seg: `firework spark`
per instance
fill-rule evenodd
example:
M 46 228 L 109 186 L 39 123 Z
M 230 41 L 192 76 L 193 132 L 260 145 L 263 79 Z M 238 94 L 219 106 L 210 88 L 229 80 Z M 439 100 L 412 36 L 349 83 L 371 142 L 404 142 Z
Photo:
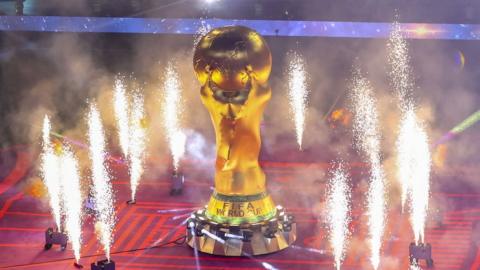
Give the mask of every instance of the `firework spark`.
M 402 33 L 399 22 L 394 22 L 388 43 L 389 55 L 389 61 L 391 69 L 390 74 L 391 79 L 399 100 L 401 113 L 400 132 L 396 143 L 397 153 L 397 175 L 402 187 L 402 192 L 401 196 L 402 204 L 402 212 L 405 208 L 405 205 L 410 194 L 411 211 L 410 219 L 415 238 L 416 243 L 424 241 L 424 230 L 428 206 L 430 184 L 429 180 L 431 161 L 430 152 L 428 146 L 428 137 L 422 125 L 415 114 L 415 104 L 412 97 L 414 86 L 412 78 L 412 72 L 409 63 L 408 45 Z
M 339 270 L 345 255 L 346 243 L 350 233 L 348 229 L 348 226 L 350 222 L 350 202 L 351 196 L 348 184 L 348 176 L 341 163 L 339 163 L 333 172 L 329 184 L 327 194 L 327 207 L 328 211 L 327 222 L 330 235 L 329 239 L 333 250 L 336 269 Z
M 42 135 L 43 140 L 42 151 L 41 174 L 49 195 L 49 201 L 52 213 L 56 224 L 57 230 L 61 231 L 61 199 L 60 192 L 61 192 L 59 175 L 58 166 L 59 161 L 50 141 L 50 134 L 51 126 L 50 121 L 48 116 L 46 115 L 43 122 L 43 137 Z
M 302 56 L 294 52 L 290 54 L 291 59 L 288 68 L 288 96 L 295 126 L 296 136 L 298 145 L 300 149 L 302 149 L 303 137 L 305 126 L 305 118 L 308 94 L 307 83 L 307 75 L 305 69 L 305 62 Z
M 196 31 L 196 32 L 194 36 L 193 48 L 194 50 L 196 46 L 204 35 L 205 36 L 212 28 L 212 26 L 202 19 L 200 22 L 200 25 Z
M 402 33 L 401 25 L 397 22 L 394 22 L 387 45 L 388 51 L 389 51 L 388 58 L 390 69 L 390 75 L 392 83 L 399 101 L 399 105 L 401 112 L 403 121 L 410 121 L 408 122 L 401 123 L 401 129 L 410 128 L 407 124 L 411 123 L 408 113 L 414 110 L 411 97 L 413 89 L 412 72 L 409 63 L 408 45 Z M 401 189 L 401 202 L 402 212 L 404 211 L 410 185 L 410 179 L 408 176 L 410 173 L 408 165 L 408 157 L 406 151 L 402 149 L 403 145 L 408 144 L 407 138 L 404 137 L 410 133 L 401 130 L 396 143 L 397 147 L 397 169 L 398 167 L 397 177 L 400 183 Z
M 128 158 L 129 148 L 129 116 L 128 118 L 129 111 L 128 100 L 125 87 L 123 80 L 118 76 L 115 81 L 114 100 L 114 105 L 115 115 L 118 127 L 118 136 L 121 148 L 123 152 L 125 158 Z
M 144 170 L 145 151 L 145 147 L 146 133 L 144 128 L 142 122 L 144 118 L 143 99 L 141 95 L 137 93 L 133 97 L 132 109 L 130 119 L 130 125 L 129 129 L 130 133 L 129 157 L 130 163 L 129 169 L 131 186 L 131 197 L 132 201 L 135 201 L 136 192 L 139 182 Z
M 144 158 L 146 134 L 142 122 L 144 119 L 144 111 L 143 98 L 138 92 L 134 94 L 132 99 L 126 92 L 124 84 L 121 78 L 117 78 L 115 83 L 114 102 L 115 112 L 118 128 L 118 135 L 120 143 L 124 156 L 127 160 L 130 178 L 131 188 L 131 200 L 135 202 L 135 198 L 138 185 L 144 169 Z
M 88 132 L 90 157 L 92 164 L 92 175 L 94 195 L 94 200 L 96 207 L 96 220 L 100 223 L 101 231 L 99 238 L 102 244 L 108 260 L 110 260 L 110 250 L 113 240 L 113 231 L 115 220 L 115 215 L 113 207 L 114 201 L 110 177 L 105 164 L 106 153 L 105 152 L 105 142 L 104 133 L 99 112 L 96 105 L 92 103 L 87 117 L 88 119 Z
M 404 178 L 407 183 L 408 190 L 404 191 L 406 195 L 410 194 L 411 213 L 410 220 L 414 234 L 416 244 L 424 241 L 424 231 L 428 206 L 430 185 L 429 181 L 431 158 L 428 143 L 428 137 L 423 127 L 419 122 L 413 110 L 410 110 L 405 113 L 401 121 L 400 133 L 397 142 L 398 157 L 400 166 L 398 171 L 400 177 Z
M 353 78 L 352 97 L 354 117 L 353 128 L 355 139 L 355 145 L 367 156 L 370 166 L 370 183 L 367 198 L 367 213 L 369 220 L 369 240 L 371 252 L 371 256 L 370 260 L 374 269 L 378 268 L 380 261 L 380 256 L 386 216 L 385 209 L 386 208 L 384 174 L 380 158 L 380 138 L 378 116 L 376 105 L 376 101 L 373 95 L 373 91 L 369 81 L 360 74 L 358 70 L 354 74 Z
M 174 170 L 177 171 L 179 167 L 179 163 L 185 152 L 185 148 L 186 136 L 180 126 L 180 119 L 182 114 L 181 101 L 181 91 L 179 77 L 177 72 L 172 62 L 169 62 L 165 71 L 164 91 L 163 108 L 163 116 L 164 124 L 167 134 L 167 138 L 173 161 Z
M 418 150 L 412 147 L 412 143 L 416 141 L 416 118 L 415 114 L 413 110 L 404 111 L 402 117 L 400 121 L 400 125 L 399 134 L 396 142 L 397 168 L 397 177 L 400 181 L 401 185 L 401 193 L 402 213 L 404 210 L 412 184 L 413 178 L 413 172 L 415 164 L 412 162 L 415 157 L 415 152 Z
M 65 218 L 65 228 L 68 235 L 68 238 L 71 243 L 75 258 L 78 264 L 80 257 L 81 241 L 82 207 L 82 201 L 80 191 L 80 177 L 78 167 L 78 162 L 73 153 L 68 146 L 64 146 L 60 158 L 60 174 L 62 191 L 63 207 Z
M 400 108 L 403 110 L 409 108 L 412 93 L 414 86 L 411 69 L 409 65 L 410 59 L 408 51 L 408 44 L 402 33 L 401 25 L 397 22 L 392 23 L 392 28 L 387 45 L 388 51 L 388 60 L 390 68 L 389 74 L 392 80 L 393 86 L 400 101 Z
M 425 243 L 424 235 L 430 194 L 430 180 L 431 157 L 428 144 L 428 137 L 424 129 L 421 125 L 417 125 L 416 135 L 416 139 L 412 144 L 418 147 L 415 160 L 416 166 L 413 174 L 415 181 L 411 191 L 412 193 L 412 207 L 411 220 L 416 242 L 417 244 L 420 242 Z

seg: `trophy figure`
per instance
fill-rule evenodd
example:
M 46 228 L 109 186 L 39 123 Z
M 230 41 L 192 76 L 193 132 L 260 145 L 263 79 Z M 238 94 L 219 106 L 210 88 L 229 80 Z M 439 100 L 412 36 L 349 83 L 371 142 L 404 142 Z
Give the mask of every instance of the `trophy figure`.
M 284 249 L 296 240 L 296 226 L 293 216 L 286 213 L 282 206 L 276 206 L 267 191 L 265 175 L 258 161 L 261 143 L 260 132 L 260 123 L 264 109 L 271 96 L 271 89 L 268 82 L 272 64 L 271 53 L 265 41 L 257 32 L 242 26 L 230 26 L 213 29 L 200 40 L 195 49 L 193 63 L 197 77 L 201 85 L 200 94 L 202 102 L 209 112 L 215 130 L 217 155 L 215 169 L 215 189 L 206 207 L 193 213 L 187 223 L 187 241 L 190 246 L 202 252 L 226 256 L 237 256 L 267 254 Z

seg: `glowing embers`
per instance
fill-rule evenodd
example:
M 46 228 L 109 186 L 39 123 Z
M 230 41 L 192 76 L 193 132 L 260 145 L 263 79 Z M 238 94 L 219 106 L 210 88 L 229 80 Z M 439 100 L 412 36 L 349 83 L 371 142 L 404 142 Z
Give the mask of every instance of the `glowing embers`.
M 327 121 L 329 125 L 332 129 L 335 129 L 339 127 L 349 127 L 351 123 L 352 114 L 345 108 L 340 108 L 332 111 L 328 116 Z
M 284 249 L 294 242 L 296 238 L 296 224 L 292 215 L 287 214 L 281 206 L 277 206 L 277 212 L 275 216 L 267 220 L 256 223 L 249 223 L 238 225 L 231 225 L 214 222 L 206 217 L 204 209 L 194 212 L 187 221 L 187 242 L 193 248 L 202 252 L 211 254 L 227 256 L 247 256 L 265 254 L 275 252 Z
M 79 262 L 81 245 L 82 223 L 82 200 L 80 190 L 80 182 L 79 165 L 77 160 L 69 146 L 65 145 L 61 154 L 59 162 L 60 166 L 60 175 L 62 190 L 63 210 L 65 217 L 65 228 L 74 253 L 75 258 L 77 265 Z

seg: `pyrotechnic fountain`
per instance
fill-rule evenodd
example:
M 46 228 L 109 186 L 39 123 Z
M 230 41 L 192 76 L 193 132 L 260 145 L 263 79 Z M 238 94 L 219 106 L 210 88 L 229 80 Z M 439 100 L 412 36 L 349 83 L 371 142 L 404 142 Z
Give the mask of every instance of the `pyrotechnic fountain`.
M 336 269 L 339 270 L 345 256 L 345 252 L 350 231 L 348 227 L 350 222 L 350 213 L 351 205 L 350 201 L 351 197 L 349 183 L 349 178 L 343 164 L 341 162 L 336 165 L 331 174 L 327 192 L 327 223 L 328 227 L 330 244 L 333 250 L 335 265 Z
M 367 198 L 367 209 L 369 232 L 369 240 L 371 252 L 370 260 L 374 269 L 378 269 L 379 264 L 386 216 L 385 209 L 386 206 L 385 193 L 384 172 L 381 164 L 380 141 L 380 136 L 377 107 L 372 87 L 367 79 L 362 76 L 359 70 L 356 70 L 353 75 L 353 82 L 351 92 L 354 116 L 353 119 L 353 128 L 356 147 L 363 152 L 367 159 L 370 166 L 370 183 Z
M 115 81 L 114 102 L 115 115 L 117 123 L 119 140 L 122 151 L 129 169 L 131 192 L 131 199 L 126 203 L 133 204 L 136 202 L 136 193 L 139 182 L 143 173 L 144 167 L 146 136 L 145 128 L 142 123 L 145 117 L 143 99 L 142 95 L 138 91 L 131 96 L 127 95 L 124 82 L 119 76 Z
M 290 60 L 288 67 L 288 96 L 290 105 L 290 109 L 292 113 L 295 127 L 297 142 L 299 149 L 302 149 L 303 139 L 303 135 L 305 127 L 305 118 L 308 94 L 307 81 L 307 75 L 305 69 L 305 62 L 302 56 L 295 52 L 289 54 Z
M 59 159 L 60 171 L 60 180 L 62 189 L 63 209 L 65 217 L 65 228 L 68 235 L 68 238 L 71 243 L 77 265 L 79 263 L 81 246 L 82 216 L 82 199 L 80 191 L 80 176 L 78 168 L 78 162 L 74 154 L 68 145 L 64 145 Z
M 393 85 L 398 97 L 401 114 L 400 129 L 398 138 L 396 143 L 397 153 L 397 174 L 402 186 L 402 212 L 409 197 L 410 199 L 410 222 L 414 233 L 415 243 L 410 244 L 410 259 L 411 263 L 417 263 L 419 259 L 425 259 L 429 267 L 433 265 L 433 261 L 431 257 L 431 246 L 425 243 L 424 234 L 428 208 L 428 203 L 430 195 L 430 177 L 431 157 L 428 142 L 428 137 L 422 125 L 415 112 L 415 104 L 412 97 L 412 93 L 414 85 L 409 64 L 408 44 L 402 35 L 402 31 L 398 23 L 393 24 L 388 44 L 389 52 L 389 61 L 391 69 L 390 75 L 392 80 Z
M 55 222 L 57 231 L 62 231 L 61 224 L 61 210 L 60 181 L 58 162 L 58 158 L 52 145 L 50 137 L 51 127 L 49 116 L 45 116 L 43 123 L 42 136 L 43 142 L 41 172 L 43 179 L 49 195 L 49 200 L 50 206 Z
M 129 168 L 131 187 L 131 202 L 135 202 L 135 197 L 138 185 L 144 170 L 145 155 L 146 141 L 146 136 L 145 127 L 143 126 L 143 122 L 145 117 L 143 97 L 139 93 L 135 93 L 133 96 L 130 119 L 129 136 Z
M 389 51 L 388 58 L 391 70 L 389 74 L 395 91 L 399 101 L 399 106 L 403 119 L 407 119 L 405 116 L 409 110 L 414 110 L 413 105 L 411 102 L 411 96 L 414 85 L 412 79 L 411 69 L 410 69 L 409 64 L 410 58 L 409 58 L 407 42 L 403 37 L 400 26 L 396 21 L 392 26 L 392 30 L 387 45 Z M 410 168 L 407 164 L 409 157 L 404 155 L 405 152 L 401 148 L 402 143 L 397 140 L 397 167 L 402 169 L 397 170 L 397 177 L 401 185 L 401 199 L 402 213 L 404 209 L 407 199 L 410 179 L 408 178 Z M 399 140 L 403 139 L 399 136 Z
M 166 133 L 167 140 L 172 158 L 173 172 L 171 180 L 171 186 L 170 195 L 180 195 L 183 189 L 184 177 L 180 170 L 180 161 L 183 157 L 185 153 L 186 134 L 183 131 L 181 127 L 181 120 L 183 111 L 180 78 L 173 62 L 169 62 L 166 67 L 164 73 L 163 96 L 162 104 L 163 106 L 163 121 Z
M 115 117 L 117 122 L 118 136 L 121 149 L 123 153 L 124 157 L 128 159 L 129 153 L 129 125 L 129 103 L 128 98 L 126 92 L 125 85 L 122 78 L 117 77 L 115 81 L 114 96 L 114 103 Z
M 53 146 L 50 140 L 51 125 L 48 116 L 45 116 L 43 124 L 43 140 L 42 163 L 41 169 L 43 178 L 50 196 L 50 203 L 57 227 L 57 232 L 50 228 L 46 232 L 46 240 L 45 249 L 50 249 L 53 244 L 61 245 L 62 249 L 66 249 L 67 239 L 71 242 L 77 266 L 80 258 L 81 240 L 82 210 L 82 200 L 80 192 L 80 175 L 78 169 L 78 163 L 73 153 L 68 145 L 63 145 L 59 142 Z M 61 225 L 62 215 L 64 218 L 64 229 L 66 234 L 62 232 Z
M 179 163 L 185 152 L 185 146 L 186 136 L 182 130 L 180 124 L 182 112 L 182 108 L 181 87 L 178 73 L 173 63 L 169 62 L 165 70 L 164 79 L 165 77 L 163 88 L 164 92 L 163 99 L 163 117 L 164 125 L 169 146 L 172 157 L 174 171 L 179 171 Z
M 99 264 L 108 264 L 113 263 L 110 259 L 110 252 L 113 240 L 113 230 L 115 222 L 114 201 L 110 177 L 105 163 L 106 159 L 104 133 L 99 111 L 98 110 L 96 104 L 92 103 L 87 116 L 88 122 L 89 154 L 90 152 L 93 188 L 94 201 L 96 208 L 96 220 L 100 225 L 100 232 L 99 239 L 104 249 L 107 260 L 105 261 L 100 261 Z

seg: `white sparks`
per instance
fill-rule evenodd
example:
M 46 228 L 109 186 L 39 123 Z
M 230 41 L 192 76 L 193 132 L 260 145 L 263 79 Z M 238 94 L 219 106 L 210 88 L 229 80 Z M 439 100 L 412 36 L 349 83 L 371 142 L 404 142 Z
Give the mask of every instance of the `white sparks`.
M 406 197 L 410 194 L 410 209 L 411 213 L 410 220 L 414 234 L 416 244 L 420 242 L 424 243 L 424 231 L 428 207 L 430 185 L 429 181 L 431 158 L 428 143 L 428 138 L 424 129 L 418 120 L 413 110 L 406 111 L 401 120 L 400 133 L 397 141 L 398 169 L 398 177 L 405 180 L 401 181 L 407 183 L 407 190 L 403 191 Z
M 50 135 L 51 127 L 49 118 L 45 115 L 43 126 L 43 142 L 42 165 L 42 173 L 50 198 L 50 203 L 57 227 L 60 232 L 61 228 L 61 223 L 62 213 L 65 218 L 65 230 L 72 247 L 76 261 L 78 262 L 80 258 L 81 240 L 82 206 L 82 202 L 80 190 L 80 175 L 78 169 L 78 163 L 70 148 L 67 146 L 60 149 L 50 143 Z
M 369 230 L 371 250 L 371 262 L 374 269 L 378 269 L 382 245 L 382 239 L 384 231 L 386 215 L 385 214 L 385 194 L 384 173 L 380 163 L 371 163 L 371 178 L 370 185 L 367 196 L 368 196 L 368 204 Z
M 401 184 L 401 198 L 402 212 L 404 211 L 411 185 L 412 178 L 413 174 L 413 171 L 415 164 L 411 162 L 414 157 L 416 149 L 409 146 L 414 142 L 416 134 L 415 130 L 416 128 L 416 117 L 412 109 L 404 112 L 400 121 L 400 128 L 398 137 L 396 143 L 396 150 L 397 158 L 396 162 L 397 168 L 397 178 Z
M 101 232 L 99 237 L 102 244 L 108 260 L 110 260 L 110 250 L 113 240 L 113 231 L 115 220 L 115 215 L 113 207 L 114 201 L 110 177 L 107 170 L 105 162 L 105 142 L 104 133 L 99 112 L 95 104 L 92 103 L 88 115 L 88 127 L 89 147 L 90 157 L 92 164 L 92 175 L 94 195 L 94 200 L 96 207 L 96 217 L 101 226 Z
M 196 32 L 194 36 L 193 49 L 195 49 L 195 48 L 201 39 L 212 29 L 211 25 L 206 22 L 206 21 L 202 19 L 200 22 L 200 25 Z
M 41 162 L 41 171 L 42 177 L 47 189 L 49 196 L 49 201 L 51 209 L 57 228 L 57 230 L 61 231 L 61 210 L 60 183 L 58 167 L 58 158 L 55 153 L 52 145 L 50 141 L 51 124 L 48 116 L 45 116 L 43 123 L 43 140 Z
M 145 116 L 144 114 L 143 99 L 141 95 L 137 93 L 133 97 L 132 110 L 130 120 L 131 120 L 129 129 L 130 131 L 129 159 L 130 163 L 129 169 L 131 186 L 131 198 L 134 202 L 137 188 L 142 175 L 144 170 L 145 152 L 145 146 L 146 134 L 145 129 L 142 125 Z
M 401 185 L 401 196 L 402 212 L 405 208 L 405 205 L 410 197 L 410 220 L 414 234 L 416 243 L 420 242 L 424 242 L 424 234 L 430 189 L 430 184 L 429 179 L 430 175 L 431 159 L 428 143 L 428 137 L 423 127 L 415 113 L 415 104 L 412 97 L 414 86 L 411 68 L 409 64 L 410 60 L 408 50 L 408 44 L 401 32 L 400 24 L 396 21 L 393 25 L 388 44 L 389 53 L 390 73 L 391 80 L 398 97 L 401 116 L 400 129 L 396 144 L 397 154 L 397 177 Z
M 163 117 L 165 129 L 167 134 L 167 138 L 173 161 L 173 166 L 175 171 L 178 171 L 179 167 L 179 163 L 185 152 L 185 148 L 186 136 L 180 126 L 180 121 L 182 113 L 182 108 L 181 89 L 178 74 L 172 62 L 169 62 L 166 68 L 165 72 L 163 108 Z
M 367 156 L 370 166 L 370 183 L 367 198 L 367 210 L 369 230 L 369 240 L 371 252 L 370 260 L 374 270 L 378 268 L 380 261 L 380 256 L 386 216 L 385 211 L 386 206 L 385 193 L 384 173 L 381 164 L 380 155 L 380 136 L 376 101 L 373 95 L 373 90 L 368 80 L 361 75 L 359 71 L 355 71 L 353 78 L 352 97 L 354 115 L 353 128 L 356 146 Z
M 411 219 L 415 237 L 415 241 L 418 245 L 419 242 L 425 243 L 424 235 L 427 216 L 430 193 L 430 178 L 431 158 L 429 148 L 428 137 L 425 131 L 421 125 L 417 124 L 417 133 L 415 141 L 411 144 L 418 147 L 415 160 L 417 165 L 414 170 L 411 192 L 412 192 L 411 199 L 412 206 Z
M 305 69 L 305 62 L 302 57 L 298 54 L 294 52 L 290 54 L 291 59 L 288 68 L 288 96 L 290 104 L 290 109 L 292 113 L 295 126 L 296 136 L 298 145 L 300 149 L 302 149 L 303 137 L 305 126 L 305 118 L 308 94 L 307 83 L 307 75 Z
M 413 89 L 412 74 L 409 63 L 408 45 L 402 34 L 400 24 L 394 21 L 387 45 L 389 51 L 388 58 L 390 69 L 390 75 L 392 83 L 399 101 L 399 104 L 402 116 L 402 121 L 408 120 L 410 116 L 406 116 L 407 112 L 413 110 L 413 105 L 411 101 L 411 96 Z M 406 124 L 414 122 L 410 121 L 401 123 L 400 135 L 396 142 L 397 150 L 397 179 L 399 180 L 401 188 L 401 203 L 402 213 L 404 210 L 408 195 L 410 176 L 410 169 L 408 163 L 408 154 L 405 149 L 402 149 L 403 145 L 408 144 L 409 138 L 405 137 L 408 133 L 405 129 L 409 128 Z
M 129 171 L 131 188 L 131 200 L 135 202 L 136 193 L 138 185 L 144 170 L 144 167 L 146 136 L 145 128 L 141 122 L 145 120 L 143 98 L 137 91 L 132 98 L 126 93 L 125 85 L 121 78 L 117 78 L 115 82 L 114 100 L 115 114 L 117 122 L 119 142 L 127 162 Z
M 82 219 L 82 200 L 80 190 L 80 177 L 78 167 L 78 162 L 70 148 L 68 146 L 63 148 L 60 158 L 60 173 L 64 211 L 65 215 L 65 228 L 74 253 L 77 264 L 80 258 Z
M 341 163 L 339 163 L 333 172 L 328 186 L 327 195 L 327 209 L 328 213 L 327 218 L 328 229 L 330 235 L 329 240 L 333 251 L 336 269 L 339 270 L 345 255 L 345 251 L 347 243 L 347 240 L 350 234 L 348 227 L 350 220 L 350 200 L 351 198 L 350 189 L 348 185 L 348 176 Z
M 414 87 L 414 84 L 412 80 L 412 72 L 409 65 L 410 59 L 408 52 L 408 46 L 407 42 L 403 36 L 400 24 L 397 22 L 392 23 L 392 28 L 387 46 L 389 52 L 388 57 L 388 61 L 390 66 L 390 70 L 389 74 L 392 79 L 392 83 L 396 93 L 400 101 L 400 107 L 404 109 L 408 107 L 408 103 L 411 99 L 412 91 Z
M 126 93 L 125 85 L 121 78 L 116 78 L 115 82 L 114 99 L 114 106 L 116 121 L 117 121 L 119 142 L 125 158 L 128 158 L 129 148 L 129 116 L 128 118 L 129 110 L 128 101 Z

